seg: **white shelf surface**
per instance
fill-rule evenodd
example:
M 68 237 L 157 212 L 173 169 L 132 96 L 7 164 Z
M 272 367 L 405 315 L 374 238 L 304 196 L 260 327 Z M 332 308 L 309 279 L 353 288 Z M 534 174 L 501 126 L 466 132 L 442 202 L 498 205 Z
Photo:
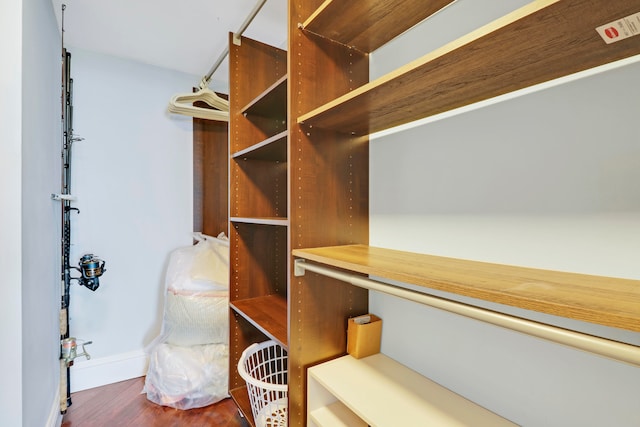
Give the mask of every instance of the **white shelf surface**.
M 348 355 L 313 367 L 308 370 L 308 394 L 309 426 L 349 426 L 396 427 L 400 425 L 432 425 L 441 427 L 450 426 L 498 427 L 516 425 L 509 421 L 426 378 L 383 354 L 379 353 L 362 359 L 356 359 Z
M 340 401 L 337 401 L 326 406 L 322 406 L 309 413 L 312 422 L 318 427 L 368 427 L 368 424 L 365 422 Z

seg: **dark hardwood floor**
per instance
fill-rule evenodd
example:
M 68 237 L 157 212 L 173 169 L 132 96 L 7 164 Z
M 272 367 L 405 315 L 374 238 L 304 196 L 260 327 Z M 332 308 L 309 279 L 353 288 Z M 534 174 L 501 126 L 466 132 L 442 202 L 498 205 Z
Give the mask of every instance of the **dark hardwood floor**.
M 72 404 L 63 417 L 62 427 L 107 427 L 131 426 L 142 427 L 178 427 L 185 426 L 194 427 L 207 426 L 244 427 L 248 426 L 245 420 L 240 416 L 234 402 L 229 398 L 207 407 L 187 410 L 180 410 L 155 404 L 147 400 L 146 394 L 141 393 L 144 386 L 144 376 L 121 382 L 75 393 L 71 395 Z

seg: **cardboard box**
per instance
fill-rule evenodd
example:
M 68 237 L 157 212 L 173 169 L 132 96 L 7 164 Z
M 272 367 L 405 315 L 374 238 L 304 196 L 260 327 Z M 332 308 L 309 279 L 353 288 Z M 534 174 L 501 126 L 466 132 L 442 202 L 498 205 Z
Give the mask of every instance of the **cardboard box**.
M 382 323 L 380 318 L 372 314 L 369 314 L 348 319 L 347 344 L 347 352 L 352 356 L 358 359 L 372 355 L 380 352 Z

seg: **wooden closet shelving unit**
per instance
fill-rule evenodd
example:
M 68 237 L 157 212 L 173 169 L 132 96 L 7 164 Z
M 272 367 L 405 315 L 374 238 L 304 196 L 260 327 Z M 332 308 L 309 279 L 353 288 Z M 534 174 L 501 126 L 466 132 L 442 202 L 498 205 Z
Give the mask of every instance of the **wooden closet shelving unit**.
M 237 364 L 243 350 L 252 343 L 272 339 L 287 349 L 287 273 L 288 257 L 287 236 L 288 232 L 287 169 L 287 52 L 242 36 L 237 43 L 231 34 L 229 39 L 230 77 L 229 174 L 230 198 L 230 349 L 229 383 L 230 394 L 251 425 L 254 423 L 245 385 L 237 370 Z
M 291 249 L 308 245 L 346 244 L 366 241 L 368 230 L 368 150 L 366 142 L 335 132 L 304 132 L 286 120 L 293 114 L 297 116 L 315 100 L 319 91 L 331 97 L 347 91 L 354 80 L 360 85 L 368 79 L 367 57 L 358 52 L 360 60 L 352 70 L 339 71 L 342 79 L 334 79 L 339 70 L 329 61 L 290 63 L 285 51 L 242 37 L 237 45 L 230 39 L 230 230 L 230 393 L 252 426 L 253 420 L 244 382 L 238 375 L 236 366 L 242 351 L 252 343 L 272 339 L 289 351 L 289 416 L 291 425 L 305 424 L 306 366 L 319 358 L 326 360 L 343 353 L 346 336 L 343 319 L 367 310 L 367 292 L 359 289 L 349 290 L 340 285 L 321 295 L 311 295 L 294 282 Z M 292 95 L 291 85 L 300 85 L 305 76 L 327 83 L 325 88 Z M 341 57 L 348 57 L 351 50 L 339 45 L 331 46 Z
M 596 28 L 640 11 L 637 0 L 549 0 L 535 1 L 470 34 L 371 82 L 368 77 L 368 54 L 449 2 L 433 2 L 433 11 L 420 1 L 391 2 L 375 0 L 362 2 L 289 0 L 289 124 L 291 199 L 291 248 L 296 254 L 312 260 L 315 255 L 301 248 L 345 246 L 351 248 L 350 240 L 363 252 L 373 250 L 368 245 L 368 189 L 359 187 L 367 184 L 368 140 L 369 134 L 628 57 L 640 53 L 640 38 L 634 37 L 607 45 L 598 34 Z M 334 310 L 332 305 L 346 297 L 358 303 L 351 306 L 351 313 L 360 314 L 367 312 L 367 296 L 360 293 L 361 289 L 314 273 L 290 279 L 289 358 L 290 427 L 306 425 L 306 406 L 305 369 L 345 353 L 346 311 Z M 636 282 L 598 277 L 565 306 L 560 292 L 537 302 L 539 295 L 517 295 L 517 306 L 637 331 L 638 316 L 624 299 L 631 293 L 633 301 L 637 301 Z M 478 266 L 463 260 L 441 264 L 442 259 L 430 258 L 443 277 L 431 277 L 433 271 L 427 267 L 425 256 L 406 253 L 392 261 L 394 266 L 383 272 L 343 264 L 333 248 L 322 254 L 325 263 L 359 272 L 415 283 L 415 277 L 402 277 L 407 263 L 416 269 L 417 282 L 440 283 L 444 290 L 474 295 L 473 278 L 458 284 L 455 277 L 463 270 Z M 525 269 L 495 266 L 486 277 L 506 276 L 505 283 L 516 283 Z M 599 312 L 590 293 L 603 298 L 608 286 L 614 287 L 615 301 Z M 581 277 L 552 272 L 547 278 L 565 284 L 571 288 Z M 308 155 L 315 156 L 317 165 L 307 172 L 294 165 L 299 155 L 301 165 L 312 165 Z M 512 296 L 497 298 L 487 289 L 484 298 L 510 304 Z M 299 212 L 310 212 L 313 216 L 308 224 L 298 224 Z M 325 162 L 328 153 L 334 153 L 345 162 Z M 350 208 L 340 214 L 333 213 L 346 203 Z M 309 319 L 324 321 L 311 328 Z M 350 164 L 361 163 L 358 169 L 349 170 Z M 579 307 L 583 313 L 574 317 L 574 309 Z M 336 316 L 333 326 L 325 316 Z M 337 154 L 351 149 L 360 151 L 341 155 Z M 329 174 L 335 179 L 324 185 Z M 311 202 L 315 197 L 327 202 Z M 535 270 L 533 278 L 543 273 Z M 313 205 L 320 210 L 313 214 Z
M 314 274 L 295 277 L 292 253 L 309 258 L 308 248 L 346 246 L 368 249 L 369 134 L 375 132 L 640 53 L 639 37 L 606 45 L 594 28 L 640 11 L 636 0 L 547 0 L 534 2 L 377 80 L 369 82 L 369 53 L 451 2 L 447 0 L 429 2 L 370 0 L 358 2 L 330 0 L 289 0 L 287 52 L 246 38 L 235 45 L 230 35 L 230 206 L 231 276 L 230 387 L 232 396 L 252 424 L 253 420 L 244 385 L 235 368 L 241 352 L 252 343 L 273 338 L 288 350 L 289 426 L 306 426 L 307 368 L 346 354 L 346 318 L 368 311 L 368 291 Z M 322 263 L 338 263 L 339 256 L 324 252 Z M 465 264 L 459 264 L 443 267 L 450 276 Z M 517 274 L 498 268 L 500 274 Z M 337 266 L 360 271 L 354 266 Z

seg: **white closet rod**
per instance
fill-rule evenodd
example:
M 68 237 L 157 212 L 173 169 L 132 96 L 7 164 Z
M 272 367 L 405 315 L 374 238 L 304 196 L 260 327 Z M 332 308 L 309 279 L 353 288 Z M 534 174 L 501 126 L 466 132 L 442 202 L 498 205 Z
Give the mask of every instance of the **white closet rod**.
M 248 27 L 253 20 L 257 15 L 266 2 L 268 0 L 259 0 L 256 4 L 252 10 L 238 30 L 234 34 L 234 38 L 241 36 Z M 204 80 L 207 85 L 212 76 L 227 56 L 229 52 L 228 46 L 227 46 L 213 65 L 209 72 L 205 75 Z
M 384 293 L 433 307 L 523 333 L 534 336 L 627 363 L 640 367 L 640 347 L 602 338 L 516 317 L 425 294 L 363 277 L 314 264 L 308 263 L 303 259 L 295 259 L 295 276 L 302 276 L 306 270 L 352 284 L 359 287 Z

